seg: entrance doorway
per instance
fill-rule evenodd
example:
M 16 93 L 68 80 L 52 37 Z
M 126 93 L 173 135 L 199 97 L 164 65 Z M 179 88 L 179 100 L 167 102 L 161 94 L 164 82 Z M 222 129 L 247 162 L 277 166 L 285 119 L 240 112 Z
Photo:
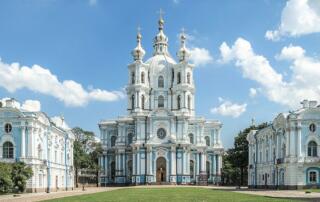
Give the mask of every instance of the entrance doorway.
M 166 181 L 166 159 L 163 157 L 159 157 L 156 162 L 157 167 L 156 176 L 157 180 L 156 178 L 157 183 L 167 182 Z

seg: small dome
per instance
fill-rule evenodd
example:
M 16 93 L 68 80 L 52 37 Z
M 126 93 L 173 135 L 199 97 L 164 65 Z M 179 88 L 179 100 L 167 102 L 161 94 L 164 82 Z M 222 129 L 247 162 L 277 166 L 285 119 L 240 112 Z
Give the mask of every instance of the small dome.
M 185 44 L 186 38 L 185 34 L 184 33 L 183 31 L 182 34 L 180 36 L 180 41 L 181 43 L 179 51 L 178 50 L 177 55 L 178 57 L 180 62 L 183 61 L 187 61 L 189 59 L 190 55 L 191 55 L 189 50 L 187 49 Z
M 141 39 L 142 37 L 140 33 L 138 31 L 137 38 L 137 44 L 136 48 L 133 49 L 132 54 L 133 57 L 135 61 L 140 60 L 142 60 L 145 54 L 145 51 L 141 45 Z

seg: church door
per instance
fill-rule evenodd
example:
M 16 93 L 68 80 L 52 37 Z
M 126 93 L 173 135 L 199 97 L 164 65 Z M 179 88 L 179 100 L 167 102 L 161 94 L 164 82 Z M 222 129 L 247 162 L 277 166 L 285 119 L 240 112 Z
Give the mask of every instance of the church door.
M 163 157 L 159 157 L 156 162 L 157 166 L 156 179 L 157 177 L 157 183 L 166 182 L 166 159 Z

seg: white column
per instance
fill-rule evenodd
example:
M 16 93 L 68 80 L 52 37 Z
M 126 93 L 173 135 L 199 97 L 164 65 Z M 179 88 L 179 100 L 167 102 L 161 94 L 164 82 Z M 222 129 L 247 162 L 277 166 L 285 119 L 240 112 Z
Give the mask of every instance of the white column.
M 132 170 L 133 175 L 136 175 L 136 152 L 133 148 L 133 158 L 132 167 L 133 165 Z
M 213 175 L 216 175 L 216 155 L 213 155 L 212 160 L 212 166 L 213 168 L 212 167 L 213 173 Z
M 21 129 L 21 133 L 22 131 L 21 136 L 21 157 L 24 158 L 25 156 L 25 128 L 24 125 Z
M 140 163 L 141 162 L 140 155 L 140 149 L 138 149 L 137 152 L 138 152 L 137 157 L 137 175 L 140 175 L 141 174 Z
M 32 142 L 33 144 L 33 128 L 29 127 L 31 128 L 28 128 L 28 157 L 32 157 L 32 153 L 33 147 Z
M 171 175 L 176 175 L 176 150 L 173 146 L 171 149 Z
M 301 133 L 301 122 L 298 126 L 297 132 L 298 134 L 297 139 L 298 137 L 297 144 L 297 155 L 298 157 L 302 157 L 302 148 Z
M 199 153 L 196 153 L 196 163 L 195 161 L 196 169 L 196 175 L 199 175 L 200 170 L 200 166 L 201 166 L 199 162 L 200 158 L 199 160 Z
M 222 161 L 222 156 L 220 155 L 218 155 L 218 174 L 221 175 Z

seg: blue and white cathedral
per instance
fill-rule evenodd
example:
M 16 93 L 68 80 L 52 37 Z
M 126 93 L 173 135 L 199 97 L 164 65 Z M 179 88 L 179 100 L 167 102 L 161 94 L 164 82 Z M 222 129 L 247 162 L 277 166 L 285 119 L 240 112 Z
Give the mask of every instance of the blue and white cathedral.
M 128 66 L 128 84 L 126 88 L 128 100 L 128 115 L 112 120 L 101 121 L 99 125 L 104 152 L 99 161 L 101 167 L 100 184 L 104 186 L 112 184 L 208 184 L 216 184 L 220 182 L 223 148 L 220 138 L 221 122 L 195 116 L 195 86 L 193 78 L 194 65 L 187 62 L 191 54 L 185 46 L 186 37 L 184 33 L 180 34 L 181 45 L 177 53 L 178 63 L 173 59 L 168 50 L 168 39 L 163 30 L 164 20 L 160 17 L 158 34 L 154 37 L 153 48 L 153 56 L 144 62 L 143 58 L 146 53 L 141 44 L 141 33 L 137 34 L 137 47 L 132 51 L 133 63 Z

